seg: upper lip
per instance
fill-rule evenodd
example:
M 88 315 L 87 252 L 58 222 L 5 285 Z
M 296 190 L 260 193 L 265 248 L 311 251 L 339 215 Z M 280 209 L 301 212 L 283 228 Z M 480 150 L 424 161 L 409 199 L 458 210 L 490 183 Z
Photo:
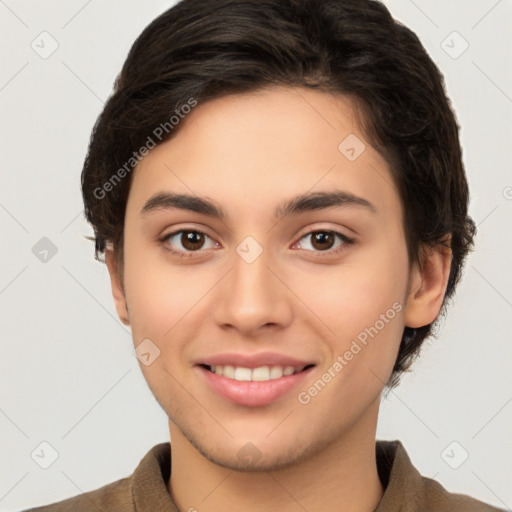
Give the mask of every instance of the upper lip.
M 195 364 L 213 366 L 225 366 L 229 365 L 237 367 L 254 368 L 265 366 L 281 366 L 304 367 L 315 363 L 309 360 L 303 360 L 283 354 L 272 352 L 261 352 L 253 354 L 233 353 L 226 353 L 218 354 L 197 360 Z

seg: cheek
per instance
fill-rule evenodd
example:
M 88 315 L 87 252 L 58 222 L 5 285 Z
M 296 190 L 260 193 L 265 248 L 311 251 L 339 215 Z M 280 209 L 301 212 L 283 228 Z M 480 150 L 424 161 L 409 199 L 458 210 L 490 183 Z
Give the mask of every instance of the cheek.
M 154 248 L 146 247 L 133 243 L 128 236 L 125 242 L 125 283 L 126 297 L 130 315 L 130 321 L 135 344 L 146 338 L 158 340 L 162 343 L 166 337 L 171 335 L 190 309 L 200 298 L 200 293 L 204 286 L 194 281 L 194 274 L 181 270 L 177 270 L 167 263 L 163 254 Z
M 125 284 L 133 341 L 136 346 L 148 339 L 158 348 L 151 348 L 159 354 L 148 365 L 140 364 L 141 370 L 147 383 L 161 406 L 165 409 L 171 396 L 175 405 L 179 405 L 180 387 L 179 383 L 184 381 L 183 373 L 186 361 L 186 348 L 188 336 L 193 336 L 188 319 L 193 318 L 194 308 L 208 289 L 207 284 L 195 282 L 192 274 L 187 275 L 165 263 L 163 258 L 154 258 L 151 250 L 144 251 L 133 248 L 131 252 L 126 251 L 127 256 L 125 266 Z
M 305 271 L 295 275 L 294 287 L 307 305 L 330 329 L 332 335 L 343 338 L 355 336 L 360 331 L 376 322 L 395 302 L 404 303 L 407 289 L 407 257 L 405 250 L 387 254 L 370 248 L 357 254 L 338 266 L 326 267 L 309 273 Z
M 355 252 L 340 265 L 322 269 L 321 274 L 309 275 L 305 272 L 296 278 L 295 285 L 299 287 L 308 307 L 328 328 L 325 339 L 327 351 L 326 368 L 337 375 L 335 387 L 343 393 L 360 392 L 367 388 L 369 396 L 376 393 L 388 378 L 395 362 L 403 331 L 408 272 L 408 259 L 405 243 L 401 244 L 399 237 L 395 245 L 383 242 L 370 245 Z M 341 355 L 341 363 L 333 370 L 332 365 Z

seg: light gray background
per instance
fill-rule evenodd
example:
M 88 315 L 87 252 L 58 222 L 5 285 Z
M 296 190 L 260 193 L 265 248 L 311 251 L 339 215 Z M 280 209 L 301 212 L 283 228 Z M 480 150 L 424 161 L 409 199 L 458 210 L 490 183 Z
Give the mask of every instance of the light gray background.
M 0 54 L 1 156 L 0 220 L 2 228 L 0 284 L 1 331 L 2 335 L 0 433 L 0 511 L 14 511 L 63 499 L 129 475 L 149 448 L 168 439 L 167 420 L 148 389 L 135 359 L 129 330 L 117 321 L 105 266 L 93 261 L 93 244 L 82 237 L 93 233 L 82 217 L 80 174 L 90 132 L 134 39 L 151 20 L 172 5 L 172 1 L 24 0 L 0 1 Z M 511 465 L 512 455 L 512 340 L 510 325 L 512 301 L 511 243 L 512 179 L 510 164 L 512 98 L 511 61 L 511 0 L 428 0 L 387 0 L 391 13 L 416 32 L 443 73 L 461 125 L 465 162 L 472 192 L 471 213 L 479 227 L 476 250 L 470 257 L 456 299 L 436 339 L 427 344 L 411 375 L 383 402 L 378 433 L 380 439 L 401 439 L 418 469 L 453 491 L 466 493 L 501 507 L 512 507 Z M 58 459 L 47 469 L 40 468 L 30 455 L 45 440 L 58 451 Z M 59 251 L 44 264 L 31 250 L 42 237 L 48 237 Z M 32 41 L 47 52 L 52 42 L 38 35 L 47 30 L 60 46 L 45 60 L 31 48 Z M 457 470 L 450 467 L 461 460 L 464 448 L 470 456 Z M 457 31 L 470 47 L 455 59 L 465 42 L 451 32 Z

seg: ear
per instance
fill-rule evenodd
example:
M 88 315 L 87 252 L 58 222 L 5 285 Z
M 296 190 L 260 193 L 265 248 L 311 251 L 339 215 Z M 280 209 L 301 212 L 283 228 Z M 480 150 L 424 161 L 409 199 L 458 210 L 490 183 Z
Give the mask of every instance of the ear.
M 421 265 L 415 262 L 411 271 L 410 282 L 407 305 L 405 311 L 405 326 L 413 328 L 419 328 L 434 322 L 438 315 L 442 305 L 445 294 L 450 272 L 452 255 L 451 249 L 445 246 L 440 245 L 435 247 L 430 247 L 423 250 Z
M 118 267 L 114 252 L 112 249 L 105 249 L 105 260 L 110 276 L 112 293 L 114 300 L 117 313 L 122 323 L 126 325 L 130 325 L 129 317 L 124 289 Z

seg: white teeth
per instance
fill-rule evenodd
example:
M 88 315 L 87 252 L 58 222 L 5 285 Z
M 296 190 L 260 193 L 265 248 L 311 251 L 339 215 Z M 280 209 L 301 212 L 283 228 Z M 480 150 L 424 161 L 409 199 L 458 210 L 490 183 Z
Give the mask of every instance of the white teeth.
M 270 368 L 267 366 L 261 366 L 263 367 L 259 367 L 252 370 L 252 376 L 251 380 L 254 381 L 266 381 L 270 379 Z
M 222 366 L 220 365 L 210 366 L 210 370 L 215 374 L 239 381 L 256 381 L 261 382 L 271 380 L 278 379 L 284 376 L 289 376 L 300 372 L 305 368 L 304 366 L 298 367 L 288 366 L 284 367 L 278 366 L 263 366 L 252 369 L 244 367 L 235 367 L 230 365 Z
M 283 375 L 283 368 L 281 367 L 275 366 L 270 369 L 270 379 L 274 379 L 281 378 Z
M 283 375 L 286 376 L 292 375 L 295 371 L 295 368 L 291 366 L 286 366 L 283 371 Z
M 237 367 L 235 370 L 234 379 L 238 381 L 251 381 L 251 369 L 242 367 Z
M 228 366 L 224 366 L 222 371 L 222 375 L 228 378 L 234 379 L 235 375 L 235 368 L 232 366 L 226 365 Z

